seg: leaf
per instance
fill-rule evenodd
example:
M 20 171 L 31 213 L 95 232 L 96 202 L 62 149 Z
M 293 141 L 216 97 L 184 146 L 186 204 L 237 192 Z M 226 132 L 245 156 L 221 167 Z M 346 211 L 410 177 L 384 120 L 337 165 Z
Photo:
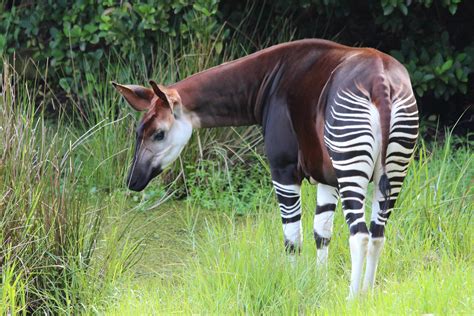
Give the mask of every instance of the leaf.
M 473 70 L 467 67 L 463 67 L 463 75 L 461 79 L 459 80 L 462 82 L 466 82 L 467 84 L 468 80 L 468 76 L 472 71 Z
M 453 64 L 453 60 L 452 59 L 448 59 L 440 68 L 440 74 L 444 73 L 445 72 L 451 68 Z
M 390 15 L 393 12 L 394 8 L 392 5 L 387 5 L 387 6 L 383 8 L 383 12 L 384 16 Z
M 90 40 L 90 43 L 93 44 L 97 44 L 99 41 L 100 40 L 98 35 L 96 34 L 94 34 Z
M 68 93 L 69 93 L 71 89 L 70 87 L 68 78 L 62 78 L 59 80 L 59 84 L 63 90 L 64 90 Z
M 223 43 L 221 42 L 217 42 L 215 46 L 216 53 L 219 54 L 222 52 L 223 47 Z
M 406 5 L 402 3 L 399 6 L 400 11 L 404 14 L 403 15 L 407 16 L 408 12 L 408 9 Z
M 92 34 L 98 30 L 97 26 L 91 23 L 84 25 L 84 30 L 91 34 Z
M 101 15 L 101 19 L 102 21 L 107 23 L 108 22 L 111 20 L 111 17 L 107 15 Z
M 443 57 L 442 56 L 439 52 L 434 56 L 433 61 L 432 63 L 436 66 L 438 66 L 442 64 L 443 60 Z
M 421 87 L 417 87 L 416 90 L 417 95 L 420 97 L 422 97 L 424 93 L 423 89 Z
M 417 70 L 413 73 L 412 78 L 412 79 L 414 82 L 418 82 L 422 80 L 423 75 L 421 71 Z
M 465 53 L 461 53 L 456 56 L 456 61 L 458 62 L 462 62 L 467 56 L 467 54 Z
M 463 76 L 463 72 L 461 68 L 456 68 L 455 73 L 457 79 L 460 80 L 461 80 Z
M 432 74 L 425 74 L 422 79 L 423 82 L 426 82 L 431 80 L 435 78 L 436 77 Z
M 74 25 L 72 29 L 70 30 L 70 34 L 67 35 L 70 35 L 72 37 L 80 37 L 82 32 L 82 31 L 79 25 Z
M 451 4 L 449 7 L 449 12 L 452 14 L 450 15 L 455 15 L 455 14 L 457 10 L 457 4 Z

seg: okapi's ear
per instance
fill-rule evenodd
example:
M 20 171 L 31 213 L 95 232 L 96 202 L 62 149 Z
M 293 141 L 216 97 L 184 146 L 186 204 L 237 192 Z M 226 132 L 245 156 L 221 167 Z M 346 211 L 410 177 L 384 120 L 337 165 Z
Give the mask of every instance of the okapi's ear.
M 127 101 L 135 110 L 140 111 L 144 111 L 148 109 L 151 105 L 151 101 L 154 97 L 154 93 L 152 89 L 137 85 L 122 85 L 115 82 L 111 82 L 112 84 L 117 90 Z
M 172 112 L 174 111 L 174 107 L 178 104 L 180 104 L 181 100 L 178 93 L 175 89 L 169 89 L 161 85 L 158 85 L 155 81 L 151 80 L 149 82 L 152 87 L 154 92 L 165 104 L 167 106 L 170 108 Z

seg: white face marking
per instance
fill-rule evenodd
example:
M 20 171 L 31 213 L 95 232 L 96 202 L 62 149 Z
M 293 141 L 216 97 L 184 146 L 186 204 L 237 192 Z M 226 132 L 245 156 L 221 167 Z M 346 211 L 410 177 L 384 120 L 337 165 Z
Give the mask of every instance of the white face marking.
M 181 116 L 181 117 L 175 119 L 168 130 L 162 129 L 164 136 L 162 140 L 155 140 L 153 137 L 145 142 L 142 155 L 148 157 L 143 157 L 142 161 L 150 161 L 145 158 L 151 158 L 151 166 L 154 168 L 158 167 L 165 168 L 175 161 L 178 157 L 182 150 L 189 140 L 192 134 L 192 126 L 190 121 L 186 118 Z M 154 157 L 149 157 L 150 154 Z

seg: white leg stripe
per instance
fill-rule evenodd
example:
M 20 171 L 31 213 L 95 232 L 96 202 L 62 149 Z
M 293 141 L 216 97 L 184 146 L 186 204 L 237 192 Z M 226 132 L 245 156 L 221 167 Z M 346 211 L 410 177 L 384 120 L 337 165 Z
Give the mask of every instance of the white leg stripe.
M 330 238 L 332 234 L 334 212 L 330 211 L 329 211 L 318 214 L 316 214 L 314 218 L 314 231 L 320 236 L 326 238 Z
M 301 225 L 301 221 L 291 223 L 283 224 L 283 229 L 285 240 L 296 246 L 301 245 L 302 243 L 302 235 L 301 233 L 302 229 Z
M 302 186 L 294 184 L 292 185 L 284 185 L 279 183 L 275 181 L 272 181 L 275 187 L 280 190 L 289 193 L 299 193 Z

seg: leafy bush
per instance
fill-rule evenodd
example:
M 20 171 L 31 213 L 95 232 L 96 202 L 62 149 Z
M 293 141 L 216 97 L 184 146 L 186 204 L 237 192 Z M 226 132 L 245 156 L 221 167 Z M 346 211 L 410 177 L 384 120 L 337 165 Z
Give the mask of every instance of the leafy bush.
M 152 63 L 157 54 L 176 54 L 166 50 L 168 41 L 175 41 L 179 50 L 181 42 L 202 43 L 213 39 L 213 51 L 219 55 L 223 49 L 223 40 L 229 40 L 230 25 L 239 33 L 246 33 L 255 44 L 262 42 L 268 45 L 281 40 L 274 31 L 280 30 L 283 22 L 295 29 L 295 37 L 313 37 L 332 38 L 350 45 L 359 44 L 376 47 L 393 55 L 406 65 L 412 77 L 414 87 L 419 98 L 425 95 L 446 100 L 453 96 L 468 93 L 469 75 L 473 72 L 474 54 L 474 42 L 468 31 L 474 27 L 471 16 L 474 12 L 474 4 L 465 0 L 371 0 L 363 3 L 346 0 L 298 0 L 289 5 L 286 0 L 252 3 L 218 0 L 153 0 L 134 2 L 76 0 L 72 1 L 5 1 L 0 7 L 0 55 L 12 56 L 15 52 L 20 59 L 30 58 L 43 67 L 47 63 L 53 76 L 53 87 L 59 85 L 64 92 L 78 94 L 77 86 L 86 73 L 95 74 L 112 50 L 122 58 L 132 56 L 139 63 Z M 226 27 L 223 21 L 230 21 Z
M 375 47 L 394 56 L 405 65 L 410 73 L 415 92 L 419 99 L 421 108 L 432 109 L 435 101 L 443 105 L 438 108 L 446 112 L 446 100 L 453 99 L 450 109 L 458 107 L 458 111 L 453 111 L 457 119 L 465 104 L 458 104 L 463 102 L 472 103 L 474 91 L 468 89 L 472 84 L 474 68 L 474 39 L 471 31 L 474 27 L 474 2 L 465 0 L 377 0 L 361 1 L 339 0 L 303 0 L 293 1 L 291 7 L 286 0 L 277 0 L 272 2 L 256 5 L 258 14 L 248 17 L 247 24 L 256 25 L 259 19 L 265 20 L 275 29 L 282 19 L 288 18 L 298 38 L 317 37 L 332 39 L 344 44 Z M 241 19 L 245 18 L 245 6 L 237 2 L 225 2 L 220 6 L 225 16 L 229 16 L 230 24 L 235 24 Z M 256 38 L 264 38 L 266 34 L 257 32 Z
M 220 158 L 215 160 L 204 160 L 199 162 L 198 166 L 191 165 L 187 165 L 186 186 L 189 188 L 190 194 L 187 201 L 193 205 L 197 205 L 204 209 L 217 210 L 222 212 L 230 211 L 240 215 L 244 214 L 248 214 L 262 206 L 260 203 L 263 201 L 270 203 L 274 202 L 274 196 L 268 194 L 268 188 L 272 186 L 267 168 L 259 161 L 248 162 L 244 165 L 238 163 L 233 166 L 228 165 L 228 162 L 223 163 Z
M 397 0 L 381 0 L 383 15 L 377 17 L 375 21 L 385 31 L 400 36 L 400 48 L 389 52 L 405 65 L 410 73 L 414 89 L 420 98 L 427 92 L 433 94 L 437 98 L 442 98 L 446 100 L 457 93 L 467 94 L 468 76 L 474 69 L 472 65 L 474 61 L 474 42 L 463 41 L 466 45 L 454 45 L 453 40 L 450 36 L 450 32 L 459 37 L 459 31 L 449 29 L 449 24 L 443 22 L 456 14 L 462 0 L 449 0 L 433 2 L 433 0 L 417 0 L 413 1 Z M 429 9 L 435 9 L 442 12 L 435 14 Z M 413 20 L 414 16 L 419 17 Z M 407 36 L 402 37 L 403 33 Z
M 178 32 L 185 38 L 204 38 L 213 36 L 219 27 L 217 20 L 217 8 L 218 0 L 196 0 L 149 1 L 136 3 L 105 0 L 98 1 L 90 0 L 76 0 L 74 1 L 60 1 L 16 2 L 8 8 L 4 3 L 4 10 L 0 14 L 0 42 L 0 55 L 12 56 L 16 52 L 21 58 L 31 58 L 42 67 L 47 63 L 58 76 L 60 87 L 69 93 L 75 84 L 88 72 L 95 73 L 112 50 L 121 57 L 143 53 L 146 59 L 153 59 L 155 54 L 159 54 L 164 42 L 175 39 Z

